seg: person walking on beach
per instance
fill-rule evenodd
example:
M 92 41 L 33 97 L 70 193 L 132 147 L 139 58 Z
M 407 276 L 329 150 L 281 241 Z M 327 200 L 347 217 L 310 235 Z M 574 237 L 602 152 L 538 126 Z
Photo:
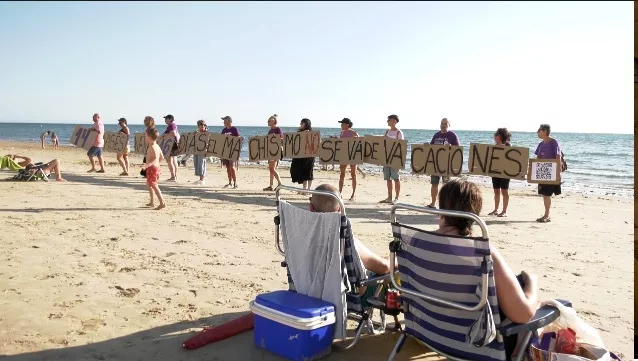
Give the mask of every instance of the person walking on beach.
M 228 184 L 225 185 L 224 188 L 238 188 L 236 179 L 236 175 L 237 171 L 236 166 L 239 163 L 231 160 L 223 159 L 221 161 L 222 166 L 226 168 L 227 172 L 228 180 Z M 240 136 L 237 128 L 232 125 L 232 119 L 229 115 L 221 118 L 223 121 L 224 127 L 221 132 L 221 134 L 227 134 L 238 137 Z
M 494 201 L 495 207 L 493 211 L 487 214 L 490 215 L 494 215 L 498 217 L 507 217 L 507 211 L 509 200 L 509 195 L 508 190 L 510 182 L 510 179 L 506 178 L 502 178 L 492 177 L 492 181 L 494 193 Z M 494 140 L 496 145 L 507 146 L 511 146 L 511 134 L 507 128 L 498 128 L 494 135 Z M 503 200 L 503 209 L 501 213 L 498 213 L 498 211 L 501 195 Z
M 150 116 L 146 116 L 143 121 L 144 125 L 145 125 L 146 129 L 145 131 L 149 129 L 154 129 L 155 127 L 154 118 Z M 146 177 L 146 172 L 143 168 L 140 172 L 140 174 L 142 177 Z M 143 161 L 143 163 L 146 163 L 146 156 L 144 156 Z
M 205 155 L 193 155 L 194 159 L 195 175 L 199 176 L 199 180 L 194 183 L 197 185 L 205 185 L 206 165 L 206 159 Z M 203 133 L 208 132 L 207 124 L 206 124 L 205 120 L 200 120 L 196 122 L 198 128 L 196 132 L 199 133 Z
M 274 191 L 273 184 L 275 178 L 278 182 L 278 186 L 281 185 L 281 180 L 276 168 L 278 161 L 273 160 L 269 160 L 268 162 L 270 185 L 262 190 L 267 191 Z M 275 114 L 268 119 L 267 123 L 270 128 L 268 132 L 268 135 L 274 134 L 277 135 L 283 139 L 284 135 L 283 131 L 277 125 L 277 114 Z
M 308 157 L 306 158 L 293 158 L 291 162 L 290 171 L 291 178 L 293 183 L 302 184 L 303 189 L 310 189 L 312 186 L 312 182 L 314 178 L 314 167 L 315 157 Z M 312 131 L 311 121 L 304 117 L 300 122 L 300 127 L 297 132 Z
M 171 148 L 169 155 L 166 160 L 171 176 L 167 181 L 172 182 L 176 182 L 178 179 L 178 166 L 177 161 L 178 145 L 180 136 L 173 115 L 169 114 L 164 117 L 167 127 L 163 134 L 170 135 L 174 139 Z
M 401 184 L 400 180 L 399 169 L 394 169 L 390 167 L 384 166 L 383 169 L 384 180 L 386 180 L 387 186 L 388 197 L 378 203 L 390 203 L 390 204 L 398 202 L 400 194 Z M 394 114 L 387 117 L 387 123 L 390 129 L 385 132 L 384 136 L 389 138 L 402 140 L 404 137 L 402 131 L 396 127 L 396 126 L 399 121 L 399 117 Z M 392 198 L 393 182 L 394 180 L 394 185 L 396 196 L 393 202 Z
M 94 157 L 97 157 L 99 162 L 100 168 L 96 173 L 105 173 L 104 166 L 104 161 L 102 157 L 102 149 L 104 145 L 104 125 L 98 113 L 93 114 L 93 120 L 94 124 L 90 130 L 98 133 L 91 148 L 88 150 L 87 155 L 91 165 L 91 169 L 87 172 L 96 172 Z
M 550 136 L 551 128 L 549 124 L 541 124 L 537 132 L 538 137 L 542 140 L 538 145 L 534 154 L 537 156 L 537 159 L 557 159 L 562 166 L 561 153 L 561 149 L 558 141 Z M 543 196 L 545 212 L 543 216 L 537 219 L 537 222 L 546 223 L 551 221 L 550 215 L 551 201 L 551 195 L 561 195 L 561 184 L 538 184 L 538 194 Z
M 44 132 L 40 135 L 42 149 L 46 148 L 45 147 L 45 140 L 51 133 L 52 132 L 48 130 Z
M 450 145 L 459 146 L 460 142 L 458 137 L 453 131 L 449 131 L 450 123 L 447 118 L 442 118 L 440 125 L 440 131 L 435 134 L 432 139 L 430 144 L 435 145 Z M 426 206 L 429 208 L 436 208 L 436 203 L 437 197 L 439 190 L 439 184 L 441 180 L 440 176 L 431 175 L 431 203 Z M 445 177 L 444 182 L 447 182 L 447 177 Z
M 159 136 L 159 134 L 155 128 L 148 128 L 145 133 L 145 140 L 149 144 L 146 157 L 147 161 L 143 166 L 143 170 L 146 170 L 147 187 L 149 191 L 150 201 L 146 206 L 154 207 L 154 194 L 160 202 L 160 204 L 154 209 L 159 210 L 166 207 L 164 199 L 158 184 L 161 175 L 160 162 L 164 157 L 161 149 L 156 142 Z
M 59 139 L 56 133 L 54 132 L 52 132 L 51 135 L 51 139 L 54 151 L 60 149 L 59 140 Z
M 122 153 L 117 153 L 117 158 L 119 163 L 123 170 L 120 176 L 128 176 L 129 164 L 128 156 L 130 152 L 130 149 L 127 141 L 126 147 Z M 126 134 L 128 138 L 130 135 L 130 131 L 127 125 L 127 121 L 125 118 L 121 118 L 118 120 L 118 124 L 121 128 L 118 133 Z
M 358 133 L 352 129 L 353 123 L 349 118 L 345 118 L 340 121 L 342 131 L 341 132 L 339 138 L 352 138 L 359 137 Z M 362 177 L 365 177 L 365 173 L 364 173 L 358 168 L 356 164 L 349 164 L 352 183 L 352 194 L 349 200 L 354 202 L 357 183 L 357 176 L 356 171 L 358 170 L 362 173 Z M 339 193 L 342 194 L 344 185 L 346 172 L 348 165 L 342 164 L 341 163 L 340 168 Z

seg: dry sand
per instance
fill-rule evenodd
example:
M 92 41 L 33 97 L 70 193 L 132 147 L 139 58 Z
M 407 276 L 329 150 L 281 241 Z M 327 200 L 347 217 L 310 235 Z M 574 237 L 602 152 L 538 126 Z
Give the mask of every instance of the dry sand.
M 114 155 L 107 154 L 107 174 L 87 174 L 88 160 L 80 149 L 42 150 L 35 144 L 0 142 L 0 154 L 24 154 L 40 162 L 60 158 L 64 176 L 71 182 L 0 182 L 0 214 L 4 231 L 0 233 L 0 355 L 0 359 L 9 361 L 44 360 L 275 360 L 279 359 L 252 346 L 252 332 L 193 351 L 181 350 L 181 342 L 205 325 L 216 325 L 248 312 L 248 302 L 261 292 L 287 288 L 285 273 L 273 245 L 274 194 L 260 190 L 267 185 L 267 170 L 262 167 L 239 167 L 239 190 L 221 189 L 227 178 L 219 165 L 208 166 L 207 186 L 194 186 L 193 165 L 180 169 L 180 184 L 161 183 L 169 208 L 156 212 L 143 207 L 148 200 L 144 179 L 138 176 L 122 177 Z M 633 200 L 568 194 L 555 198 L 551 223 L 542 225 L 533 221 L 542 214 L 542 201 L 528 189 L 513 192 L 508 219 L 487 218 L 492 240 L 516 272 L 525 269 L 540 274 L 540 299 L 559 297 L 571 300 L 581 316 L 599 330 L 609 349 L 628 359 L 632 358 L 633 325 L 632 246 Z M 379 176 L 371 175 L 360 181 L 357 203 L 347 205 L 355 233 L 375 251 L 387 256 L 387 244 L 391 239 L 387 207 L 376 203 L 385 196 L 385 184 Z M 346 353 L 334 353 L 327 360 L 387 360 L 397 334 L 365 338 L 358 347 Z M 429 200 L 429 183 L 425 178 L 404 177 L 402 202 L 423 205 Z M 399 359 L 410 360 L 433 358 L 412 341 Z M 337 173 L 317 171 L 315 184 L 339 182 Z M 484 188 L 485 214 L 492 208 L 491 190 Z M 433 227 L 433 219 L 422 216 L 410 216 L 411 220 Z M 132 173 L 139 173 L 140 156 L 132 156 Z M 308 198 L 291 194 L 290 199 L 302 202 Z M 290 184 L 286 168 L 281 170 L 285 183 Z M 166 165 L 162 166 L 162 180 L 168 178 Z M 8 178 L 10 173 L 2 171 L 0 178 Z M 344 193 L 349 196 L 349 184 Z

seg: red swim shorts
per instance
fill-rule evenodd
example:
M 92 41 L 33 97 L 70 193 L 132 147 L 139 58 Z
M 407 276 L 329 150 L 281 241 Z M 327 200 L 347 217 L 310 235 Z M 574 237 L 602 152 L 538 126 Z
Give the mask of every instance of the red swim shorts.
M 157 185 L 159 181 L 160 175 L 160 167 L 155 165 L 148 167 L 146 170 L 146 180 L 147 185 L 151 186 L 152 185 Z

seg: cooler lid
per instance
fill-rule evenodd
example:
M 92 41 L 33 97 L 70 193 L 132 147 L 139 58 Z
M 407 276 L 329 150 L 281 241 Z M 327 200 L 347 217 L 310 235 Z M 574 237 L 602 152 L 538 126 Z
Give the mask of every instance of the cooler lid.
M 267 293 L 258 295 L 255 300 L 256 304 L 293 316 L 300 318 L 307 319 L 323 316 L 334 312 L 334 306 L 330 303 L 317 298 L 306 296 L 293 291 L 283 290 Z

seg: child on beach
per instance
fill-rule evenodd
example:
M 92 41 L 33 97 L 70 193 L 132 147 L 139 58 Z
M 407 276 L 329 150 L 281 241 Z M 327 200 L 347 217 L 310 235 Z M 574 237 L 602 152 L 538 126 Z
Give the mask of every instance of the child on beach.
M 146 206 L 154 207 L 154 199 L 153 195 L 155 194 L 160 202 L 159 206 L 154 209 L 159 210 L 166 207 L 162 194 L 159 188 L 158 183 L 160 176 L 160 162 L 165 159 L 160 148 L 156 141 L 160 135 L 155 128 L 148 128 L 146 131 L 146 141 L 149 145 L 146 156 L 146 160 L 147 160 L 142 169 L 146 171 L 147 187 L 149 191 L 150 201 Z
M 273 184 L 274 179 L 276 179 L 278 183 L 278 186 L 281 185 L 280 177 L 276 169 L 277 161 L 269 160 L 268 162 L 270 182 L 269 186 L 263 189 L 265 191 L 274 191 Z M 279 135 L 283 140 L 283 131 L 277 125 L 277 114 L 275 114 L 268 119 L 267 123 L 270 128 L 268 132 L 268 135 L 274 134 Z
M 55 150 L 60 149 L 59 140 L 56 133 L 54 132 L 52 132 L 51 135 L 51 140 L 53 145 L 53 149 Z
M 498 217 L 507 217 L 507 211 L 509 200 L 509 195 L 508 191 L 510 179 L 506 178 L 502 178 L 492 177 L 492 181 L 494 193 L 494 201 L 495 207 L 493 211 L 487 214 L 490 215 L 494 215 Z M 510 142 L 511 134 L 507 128 L 498 128 L 494 136 L 495 143 L 498 145 L 511 146 Z M 501 195 L 502 193 L 503 205 L 503 209 L 501 213 L 498 213 L 499 204 L 500 202 Z
M 400 194 L 401 182 L 400 184 L 399 170 L 384 166 L 383 169 L 384 181 L 385 179 L 387 183 L 387 187 L 388 197 L 378 203 L 390 203 L 390 204 L 398 202 Z M 402 131 L 395 126 L 399 121 L 398 115 L 393 114 L 387 117 L 387 123 L 390 128 L 384 135 L 386 137 L 400 140 L 404 139 Z M 393 180 L 396 194 L 394 201 L 393 202 L 392 196 L 392 192 L 393 188 L 392 185 Z
M 194 159 L 195 175 L 199 176 L 199 180 L 194 183 L 197 185 L 205 185 L 205 180 L 204 180 L 206 172 L 206 157 L 203 155 L 194 155 L 193 158 Z M 207 123 L 203 120 L 198 120 L 197 123 L 198 130 L 195 132 L 201 133 L 208 132 Z
M 130 149 L 128 143 L 123 153 L 117 153 L 117 158 L 119 163 L 123 169 L 123 171 L 119 176 L 128 176 L 129 164 L 128 156 L 130 152 Z M 118 123 L 121 128 L 119 132 L 130 136 L 130 131 L 127 125 L 127 120 L 124 118 L 119 118 Z
M 46 148 L 45 147 L 44 143 L 47 136 L 49 136 L 51 133 L 51 131 L 48 131 L 41 133 L 40 137 L 41 141 L 42 149 Z

